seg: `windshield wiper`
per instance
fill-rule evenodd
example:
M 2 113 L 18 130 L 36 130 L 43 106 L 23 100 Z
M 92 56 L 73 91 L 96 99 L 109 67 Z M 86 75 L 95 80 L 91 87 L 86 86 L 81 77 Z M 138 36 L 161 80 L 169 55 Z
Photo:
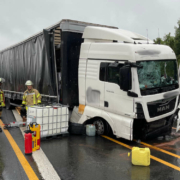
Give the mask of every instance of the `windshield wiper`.
M 165 91 L 173 90 L 179 87 L 179 85 L 177 84 L 174 84 L 170 85 L 161 87 L 162 90 L 167 90 Z
M 178 84 L 174 84 L 174 85 L 162 87 L 151 88 L 147 89 L 141 89 L 141 94 L 144 95 L 149 95 L 165 92 L 170 91 L 178 88 L 179 85 Z

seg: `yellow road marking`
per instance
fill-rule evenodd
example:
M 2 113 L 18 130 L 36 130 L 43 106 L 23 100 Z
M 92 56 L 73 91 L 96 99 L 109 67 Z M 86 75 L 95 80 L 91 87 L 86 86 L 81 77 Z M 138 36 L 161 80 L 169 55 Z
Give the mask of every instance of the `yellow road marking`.
M 152 159 L 161 163 L 172 168 L 177 170 L 180 171 L 180 167 L 174 165 L 165 161 L 154 156 L 150 155 L 151 159 Z
M 165 161 L 154 156 L 150 155 L 151 159 L 152 159 L 161 163 L 172 168 L 177 170 L 180 171 L 180 167 L 174 165 Z M 103 135 L 101 136 L 109 140 L 121 145 L 129 149 L 132 149 L 132 147 L 128 145 L 118 141 L 107 136 Z
M 9 141 L 9 142 L 11 145 L 16 155 L 24 170 L 26 174 L 30 180 L 38 180 L 38 178 L 32 168 L 29 164 L 28 162 L 21 151 L 11 135 L 8 130 L 5 130 L 3 129 L 4 127 L 3 123 L 0 119 L 0 125 L 4 133 Z
M 118 141 L 107 136 L 103 135 L 101 136 L 112 141 L 123 146 L 127 148 L 132 149 L 132 147 L 128 145 Z
M 177 158 L 180 158 L 180 156 L 176 154 L 170 152 L 157 147 L 151 145 L 143 142 L 139 142 L 142 144 L 146 146 L 156 150 L 167 154 L 173 156 Z

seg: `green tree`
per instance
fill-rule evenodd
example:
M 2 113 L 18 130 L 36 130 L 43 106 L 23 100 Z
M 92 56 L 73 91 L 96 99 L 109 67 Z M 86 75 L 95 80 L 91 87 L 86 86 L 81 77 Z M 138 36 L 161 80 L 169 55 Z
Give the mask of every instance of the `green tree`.
M 175 37 L 171 36 L 171 33 L 166 34 L 163 38 L 164 39 L 159 38 L 159 37 L 154 40 L 154 43 L 157 44 L 162 44 L 170 46 L 174 51 L 176 55 L 178 63 L 179 66 L 180 64 L 180 18 L 177 23 L 177 26 L 175 26 Z
M 157 44 L 164 44 L 163 40 L 160 38 L 156 38 L 155 40 L 154 38 L 154 43 Z
M 175 52 L 177 57 L 178 63 L 179 65 L 180 63 L 180 20 L 178 20 L 177 24 L 178 24 L 177 28 L 175 25 Z
M 175 37 L 171 36 L 171 33 L 167 34 L 166 34 L 163 39 L 164 40 L 164 44 L 170 46 L 175 52 Z

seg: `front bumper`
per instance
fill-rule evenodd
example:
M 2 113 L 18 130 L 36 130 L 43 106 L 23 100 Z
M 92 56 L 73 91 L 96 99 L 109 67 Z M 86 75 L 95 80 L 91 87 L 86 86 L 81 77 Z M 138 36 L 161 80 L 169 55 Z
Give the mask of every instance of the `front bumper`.
M 167 135 L 171 133 L 174 120 L 175 116 L 177 116 L 179 109 L 177 109 L 177 111 L 172 115 L 165 118 L 161 119 L 160 120 L 149 123 L 144 119 L 136 119 L 134 120 L 133 129 L 133 136 L 135 139 L 139 139 L 144 140 L 156 138 L 156 137 L 161 136 Z

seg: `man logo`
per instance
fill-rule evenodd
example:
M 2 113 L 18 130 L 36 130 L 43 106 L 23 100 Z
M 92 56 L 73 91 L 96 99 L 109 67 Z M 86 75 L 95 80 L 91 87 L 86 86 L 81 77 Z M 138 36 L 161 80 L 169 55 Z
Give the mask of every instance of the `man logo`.
M 157 108 L 157 112 L 160 112 L 170 109 L 170 107 L 171 106 L 168 105 L 164 106 Z

